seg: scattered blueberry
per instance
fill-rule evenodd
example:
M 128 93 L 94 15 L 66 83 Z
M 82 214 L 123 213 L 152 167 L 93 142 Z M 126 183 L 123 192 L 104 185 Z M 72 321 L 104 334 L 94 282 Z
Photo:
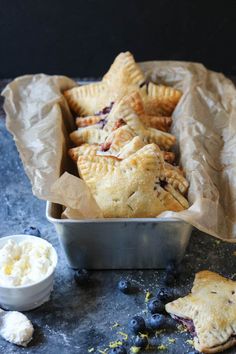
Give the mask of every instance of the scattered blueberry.
M 165 325 L 166 321 L 165 316 L 161 314 L 153 314 L 150 319 L 149 322 L 150 327 L 154 330 L 157 330 L 161 328 Z
M 178 324 L 176 320 L 175 319 L 171 317 L 167 317 L 166 320 L 166 326 L 169 328 L 176 329 L 177 324 Z
M 169 289 L 161 288 L 159 290 L 158 288 L 157 294 L 157 298 L 164 303 L 168 303 L 167 302 L 172 300 L 173 299 L 173 295 L 171 291 Z
M 118 284 L 118 289 L 125 294 L 128 294 L 130 292 L 131 288 L 131 283 L 129 281 L 125 280 L 120 280 Z
M 135 334 L 143 333 L 145 331 L 146 327 L 144 319 L 140 316 L 134 316 L 131 320 L 129 326 L 132 332 Z
M 39 237 L 41 237 L 41 234 L 38 228 L 32 226 L 28 226 L 30 227 L 25 228 L 23 232 L 25 233 L 23 234 L 31 235 Z
M 75 270 L 74 278 L 77 284 L 82 285 L 88 282 L 89 278 L 89 272 L 85 269 L 80 269 L 76 271 Z
M 148 340 L 146 336 L 140 337 L 142 336 L 137 336 L 134 341 L 134 345 L 137 347 L 144 349 L 148 346 Z
M 119 346 L 115 348 L 112 348 L 109 352 L 109 354 L 127 354 L 127 352 L 124 346 Z
M 165 308 L 164 304 L 163 303 L 160 299 L 156 298 L 152 298 L 148 303 L 148 307 L 149 311 L 153 314 L 157 313 L 161 313 L 164 312 Z

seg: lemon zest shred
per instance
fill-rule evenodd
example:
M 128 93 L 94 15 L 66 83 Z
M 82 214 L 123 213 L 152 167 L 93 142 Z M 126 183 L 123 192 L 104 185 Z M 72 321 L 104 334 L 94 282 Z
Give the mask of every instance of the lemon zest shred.
M 176 341 L 176 339 L 172 338 L 168 338 L 168 342 L 171 343 L 175 343 Z
M 121 325 L 119 323 L 115 322 L 111 327 L 111 329 L 119 327 Z
M 88 351 L 88 353 L 94 352 L 94 348 L 89 348 Z
M 190 339 L 189 339 L 184 342 L 190 345 L 193 346 L 194 346 L 194 341 Z
M 178 331 L 181 333 L 187 332 L 187 330 L 184 326 L 180 324 L 180 325 L 177 326 Z
M 162 344 L 158 346 L 157 349 L 160 350 L 164 350 L 162 351 L 167 350 L 167 346 Z
M 133 346 L 130 348 L 130 352 L 134 354 L 139 353 L 141 349 L 140 347 Z
M 127 334 L 123 332 L 119 331 L 117 334 L 121 335 L 123 338 L 123 339 L 127 341 L 128 339 L 128 334 Z
M 148 302 L 152 296 L 152 293 L 148 291 L 146 291 L 145 300 L 145 302 Z
M 118 340 L 119 341 L 110 342 L 109 345 L 110 348 L 115 348 L 122 345 L 123 343 L 122 342 Z

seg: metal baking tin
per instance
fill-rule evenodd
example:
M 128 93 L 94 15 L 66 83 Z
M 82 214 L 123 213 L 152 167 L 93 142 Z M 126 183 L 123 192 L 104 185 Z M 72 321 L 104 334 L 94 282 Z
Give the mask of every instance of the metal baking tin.
M 69 266 L 75 269 L 81 268 L 92 269 L 151 269 L 164 268 L 171 259 L 179 263 L 183 257 L 191 235 L 192 229 L 192 225 L 178 219 L 170 218 L 128 218 L 72 220 L 60 218 L 62 209 L 60 205 L 47 202 L 46 214 L 47 218 L 55 227 Z

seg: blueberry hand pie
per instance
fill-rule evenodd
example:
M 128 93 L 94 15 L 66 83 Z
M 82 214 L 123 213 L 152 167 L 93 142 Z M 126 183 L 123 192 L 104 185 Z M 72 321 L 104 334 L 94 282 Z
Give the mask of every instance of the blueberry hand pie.
M 93 115 L 99 112 L 106 107 L 110 107 L 111 103 L 118 100 L 124 96 L 138 90 L 143 98 L 146 115 L 163 116 L 170 116 L 182 95 L 180 91 L 168 86 L 161 85 L 157 85 L 153 83 L 145 83 L 145 78 L 139 66 L 130 52 L 126 52 L 124 53 L 120 53 L 116 58 L 110 68 L 101 81 L 96 83 L 75 87 L 64 92 L 66 98 L 71 109 L 76 113 L 81 116 Z
M 128 52 L 119 54 L 100 82 L 72 88 L 64 93 L 68 103 L 73 112 L 77 114 L 75 121 L 77 129 L 69 135 L 75 146 L 68 151 L 69 155 L 77 164 L 79 175 L 87 184 L 104 217 L 110 218 L 149 217 L 156 217 L 161 213 L 168 210 L 178 212 L 190 207 L 186 198 L 188 183 L 181 168 L 172 165 L 175 161 L 175 153 L 171 150 L 176 142 L 176 137 L 169 132 L 172 121 L 171 115 L 181 97 L 182 93 L 174 88 L 145 81 L 143 73 L 131 54 Z
M 71 109 L 80 116 L 93 115 L 106 107 L 110 106 L 110 103 L 120 98 L 124 95 L 139 87 L 145 80 L 143 74 L 134 59 L 131 53 L 126 52 L 118 55 L 114 62 L 111 66 L 109 70 L 104 76 L 101 82 L 80 86 L 71 89 L 64 92 L 66 98 Z
M 155 143 L 165 150 L 170 149 L 175 144 L 176 140 L 174 136 L 170 134 L 144 125 L 142 121 L 136 112 L 140 109 L 134 109 L 134 107 L 142 107 L 142 100 L 140 94 L 136 91 L 131 94 L 123 97 L 121 100 L 114 104 L 110 112 L 106 117 L 103 125 L 97 124 L 90 125 L 86 127 L 80 128 L 72 133 L 70 136 L 72 141 L 77 145 L 84 143 L 94 144 L 93 143 L 101 144 L 104 140 L 109 139 L 109 134 L 126 125 L 133 134 L 138 136 L 146 143 Z M 78 118 L 82 120 L 86 118 Z
M 113 97 L 108 94 L 106 85 L 101 82 L 97 83 L 94 83 L 86 85 L 75 87 L 71 89 L 64 92 L 65 97 L 71 109 L 79 115 L 83 116 L 88 115 L 92 115 L 102 110 L 104 107 L 109 106 L 113 99 Z
M 104 127 L 104 130 L 110 131 L 114 128 L 117 121 L 118 117 L 122 118 L 125 124 L 126 124 L 145 142 L 150 143 L 155 143 L 162 148 L 167 150 L 174 145 L 176 140 L 174 136 L 168 133 L 149 127 L 145 126 L 142 120 L 137 112 L 141 112 L 144 108 L 141 96 L 137 90 L 129 95 L 125 96 L 118 102 L 114 105 L 111 111 L 108 115 L 107 119 L 107 123 Z
M 155 217 L 163 211 L 167 210 L 178 211 L 184 210 L 189 204 L 182 194 L 187 190 L 188 184 L 184 177 L 175 171 L 172 176 L 166 169 L 164 160 L 161 152 L 155 144 L 149 144 L 122 160 L 116 157 L 92 155 L 86 156 L 80 155 L 77 162 L 80 175 L 89 187 L 98 205 L 103 212 L 103 216 L 108 218 L 117 217 Z
M 159 115 L 168 116 L 172 114 L 182 95 L 181 91 L 168 86 L 160 85 L 155 84 L 150 82 L 146 85 L 144 85 L 140 91 L 143 99 L 146 113 L 150 115 Z
M 187 326 L 194 337 L 194 345 L 197 350 L 206 353 L 217 353 L 236 345 L 236 282 L 225 278 L 216 273 L 208 271 L 202 271 L 196 274 L 192 290 L 189 295 L 166 304 L 166 311 L 173 317 Z

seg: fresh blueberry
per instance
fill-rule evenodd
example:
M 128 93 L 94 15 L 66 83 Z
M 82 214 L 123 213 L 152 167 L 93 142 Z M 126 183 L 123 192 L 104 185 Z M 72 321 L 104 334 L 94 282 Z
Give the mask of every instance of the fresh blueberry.
M 109 352 L 109 354 L 127 354 L 127 352 L 124 346 L 119 346 L 115 348 L 112 348 Z
M 76 271 L 75 270 L 74 278 L 77 284 L 82 285 L 88 282 L 89 278 L 89 272 L 85 269 L 80 269 Z
M 137 347 L 144 349 L 148 346 L 148 340 L 146 336 L 140 337 L 142 336 L 137 336 L 134 341 L 134 345 Z
M 131 288 L 131 283 L 129 281 L 125 280 L 120 280 L 118 284 L 118 289 L 125 294 L 128 294 L 130 292 Z
M 177 321 L 173 318 L 171 317 L 167 317 L 166 320 L 166 326 L 169 328 L 176 329 L 177 325 Z
M 172 300 L 173 296 L 172 292 L 169 289 L 161 288 L 159 290 L 158 288 L 157 294 L 157 298 L 164 303 L 168 303 L 167 302 Z
M 165 308 L 164 304 L 163 303 L 160 299 L 156 298 L 152 298 L 148 303 L 148 307 L 149 311 L 153 314 L 157 313 L 161 313 L 164 312 Z
M 135 334 L 143 333 L 145 331 L 146 327 L 144 319 L 140 316 L 134 316 L 131 320 L 129 326 L 132 332 Z
M 161 314 L 153 314 L 150 319 L 149 324 L 152 329 L 155 330 L 161 329 L 165 324 L 166 322 L 165 316 L 164 316 Z
M 38 228 L 31 226 L 28 227 L 23 230 L 24 234 L 30 235 L 34 236 L 41 237 L 41 234 Z

